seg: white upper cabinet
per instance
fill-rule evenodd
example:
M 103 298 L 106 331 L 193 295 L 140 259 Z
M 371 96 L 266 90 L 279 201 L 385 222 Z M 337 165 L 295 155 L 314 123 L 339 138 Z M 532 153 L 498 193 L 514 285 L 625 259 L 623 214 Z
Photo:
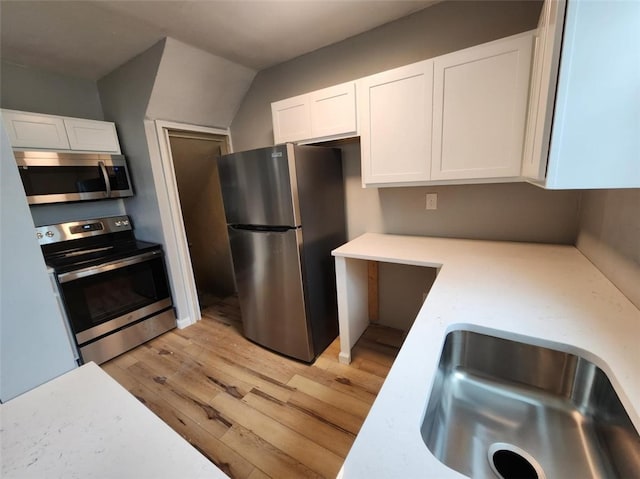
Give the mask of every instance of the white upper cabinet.
M 311 124 L 309 98 L 308 94 L 306 94 L 271 103 L 274 135 L 274 144 L 297 141 L 311 137 Z
M 361 79 L 358 84 L 358 106 L 363 185 L 397 185 L 428 181 L 430 177 L 432 114 L 433 61 L 427 60 L 374 75 Z
M 344 84 L 273 103 L 272 110 L 275 142 L 311 142 L 360 135 L 363 186 L 409 186 L 434 183 L 455 184 L 504 181 L 522 181 L 523 153 L 535 32 L 527 32 L 362 78 L 353 83 Z
M 23 149 L 71 150 L 80 151 L 102 152 L 120 154 L 121 152 L 114 123 L 108 122 L 74 118 L 10 110 L 2 110 L 2 116 L 12 147 Z
M 120 152 L 119 144 L 114 123 L 82 119 L 65 118 L 64 123 L 70 146 L 72 150 L 110 151 L 115 152 Z
M 62 118 L 53 116 L 7 110 L 3 110 L 2 115 L 12 148 L 13 147 L 63 149 L 69 149 L 69 143 L 66 132 L 64 122 Z
M 640 188 L 640 1 L 598 2 L 571 0 L 572 1 L 545 1 L 539 32 L 527 133 L 527 145 L 523 165 L 523 174 L 549 189 L 630 188 Z
M 543 5 L 535 40 L 535 52 L 531 80 L 530 94 L 522 172 L 523 176 L 536 180 L 544 180 L 546 173 L 546 168 L 552 119 L 561 43 L 562 39 L 562 26 L 564 18 L 565 2 L 547 1 Z
M 521 169 L 533 42 L 533 33 L 526 33 L 474 47 L 436 58 L 434 64 L 433 151 L 431 163 L 431 180 L 447 180 L 516 177 L 520 176 Z
M 349 82 L 320 90 L 275 102 L 271 104 L 274 135 L 274 140 L 276 144 L 287 142 L 305 142 L 343 138 L 357 134 L 355 82 Z
M 357 130 L 355 82 L 349 82 L 310 93 L 309 97 L 311 125 L 311 138 L 333 137 L 337 135 L 355 135 Z

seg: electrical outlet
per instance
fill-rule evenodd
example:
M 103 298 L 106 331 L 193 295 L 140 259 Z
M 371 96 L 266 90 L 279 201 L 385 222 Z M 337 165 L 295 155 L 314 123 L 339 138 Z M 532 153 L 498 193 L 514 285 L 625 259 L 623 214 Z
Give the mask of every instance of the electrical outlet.
M 426 209 L 429 210 L 436 210 L 437 208 L 437 193 L 429 193 L 431 194 L 426 194 Z

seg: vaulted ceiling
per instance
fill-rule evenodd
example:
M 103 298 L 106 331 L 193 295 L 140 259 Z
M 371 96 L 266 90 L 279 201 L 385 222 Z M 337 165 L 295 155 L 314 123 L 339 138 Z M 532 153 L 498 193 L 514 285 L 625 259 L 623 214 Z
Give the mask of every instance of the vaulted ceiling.
M 338 0 L 252 1 L 246 0 L 102 1 L 54 1 L 1 0 L 0 5 L 0 34 L 1 56 L 3 60 L 85 78 L 98 79 L 148 48 L 162 38 L 168 36 L 255 70 L 260 70 L 358 34 L 422 9 L 437 2 L 433 0 Z

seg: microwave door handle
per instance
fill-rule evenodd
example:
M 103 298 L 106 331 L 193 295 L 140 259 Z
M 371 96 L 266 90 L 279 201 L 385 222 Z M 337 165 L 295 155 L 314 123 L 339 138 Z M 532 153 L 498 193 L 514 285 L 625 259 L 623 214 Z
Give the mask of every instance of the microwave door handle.
M 107 198 L 111 197 L 111 187 L 109 178 L 108 173 L 106 169 L 105 164 L 103 161 L 99 161 L 98 164 L 100 168 L 103 178 L 105 182 L 106 190 L 106 196 Z

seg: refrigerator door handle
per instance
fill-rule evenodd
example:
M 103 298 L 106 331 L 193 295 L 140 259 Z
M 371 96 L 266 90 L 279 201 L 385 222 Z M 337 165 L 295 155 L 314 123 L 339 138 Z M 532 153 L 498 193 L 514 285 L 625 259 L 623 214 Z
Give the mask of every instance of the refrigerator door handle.
M 228 227 L 234 230 L 239 230 L 259 232 L 270 232 L 283 233 L 288 231 L 297 229 L 297 227 L 291 226 L 274 226 L 252 225 L 233 224 Z

